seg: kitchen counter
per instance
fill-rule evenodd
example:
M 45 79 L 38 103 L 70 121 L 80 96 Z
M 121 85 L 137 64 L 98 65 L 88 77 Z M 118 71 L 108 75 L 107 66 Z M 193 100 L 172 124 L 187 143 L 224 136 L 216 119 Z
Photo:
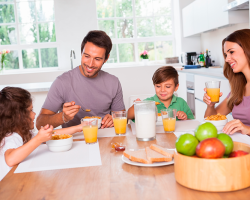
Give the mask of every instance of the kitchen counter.
M 4 85 L 0 85 L 0 90 L 4 89 L 3 88 L 8 86 L 13 87 L 19 87 L 25 89 L 30 92 L 48 92 L 52 84 L 52 82 L 42 82 L 38 83 L 30 83 L 18 84 Z
M 200 68 L 196 69 L 183 69 L 180 71 L 177 72 L 182 73 L 189 73 L 194 74 L 207 76 L 211 77 L 215 77 L 219 78 L 226 79 L 223 74 L 223 68 Z

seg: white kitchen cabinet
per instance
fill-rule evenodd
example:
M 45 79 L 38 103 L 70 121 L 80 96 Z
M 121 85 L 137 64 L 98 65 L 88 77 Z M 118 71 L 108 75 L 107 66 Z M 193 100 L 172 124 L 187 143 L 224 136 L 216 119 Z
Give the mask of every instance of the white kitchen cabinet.
M 223 11 L 223 6 L 228 5 L 228 0 L 196 0 L 190 4 L 182 9 L 183 33 L 184 37 L 190 36 L 214 29 L 232 24 L 241 23 L 245 23 L 249 21 L 249 10 L 226 11 Z
M 182 19 L 183 23 L 183 33 L 184 37 L 187 36 L 192 35 L 194 31 L 193 28 L 194 26 L 195 28 L 195 22 L 196 24 L 193 14 L 193 8 L 195 8 L 191 5 L 195 2 L 192 3 L 188 6 L 184 8 L 183 7 L 182 13 L 183 21 Z
M 220 90 L 223 94 L 221 98 L 220 99 L 219 103 L 223 101 L 226 98 L 230 91 L 230 87 L 229 82 L 227 79 L 223 79 L 212 77 L 207 76 L 195 75 L 194 80 L 195 78 L 195 98 L 198 99 L 203 100 L 205 84 L 205 82 L 210 81 L 221 81 Z
M 187 100 L 187 93 L 186 78 L 186 73 L 178 73 L 179 75 L 179 90 L 178 88 L 177 93 L 178 97 L 180 97 L 184 99 L 186 102 Z
M 204 115 L 207 108 L 207 106 L 203 101 L 196 99 L 195 100 L 195 118 L 201 120 L 199 119 L 204 119 Z

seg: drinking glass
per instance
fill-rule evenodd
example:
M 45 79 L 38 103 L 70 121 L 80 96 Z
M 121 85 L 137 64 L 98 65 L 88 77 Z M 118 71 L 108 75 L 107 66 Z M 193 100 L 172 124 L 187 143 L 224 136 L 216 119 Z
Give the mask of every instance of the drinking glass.
M 85 140 L 86 144 L 95 144 L 97 141 L 98 125 L 98 119 L 96 118 L 82 118 L 81 121 L 83 132 L 83 133 Z
M 191 56 L 191 60 L 194 66 L 196 63 L 196 61 L 197 57 L 195 56 Z
M 113 111 L 112 114 L 113 121 L 116 135 L 122 135 L 126 133 L 127 122 L 127 118 L 126 111 Z
M 219 102 L 220 92 L 220 85 L 221 81 L 210 81 L 205 83 L 206 87 L 207 94 L 211 99 L 210 98 L 211 102 L 217 103 Z
M 167 109 L 163 109 L 161 110 L 163 125 L 165 133 L 171 133 L 175 131 L 176 117 L 177 111 L 178 110 L 169 108 Z

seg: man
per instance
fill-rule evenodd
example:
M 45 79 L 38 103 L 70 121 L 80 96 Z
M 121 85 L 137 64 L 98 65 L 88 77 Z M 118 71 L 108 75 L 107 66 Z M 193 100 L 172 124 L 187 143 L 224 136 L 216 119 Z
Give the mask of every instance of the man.
M 79 124 L 82 117 L 89 116 L 98 116 L 103 118 L 101 128 L 106 128 L 114 126 L 111 114 L 111 111 L 118 111 L 125 110 L 121 85 L 117 77 L 101 70 L 104 63 L 108 60 L 110 52 L 112 48 L 112 42 L 108 35 L 102 31 L 90 31 L 83 40 L 81 47 L 82 58 L 80 66 L 65 73 L 58 77 L 53 83 L 48 93 L 47 97 L 35 124 L 39 130 L 41 126 L 49 124 L 55 127 L 62 125 L 63 128 Z

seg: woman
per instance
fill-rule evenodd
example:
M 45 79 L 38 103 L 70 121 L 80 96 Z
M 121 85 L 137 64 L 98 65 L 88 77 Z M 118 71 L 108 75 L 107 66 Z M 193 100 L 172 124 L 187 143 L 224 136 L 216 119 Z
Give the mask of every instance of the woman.
M 205 117 L 219 113 L 225 115 L 232 113 L 234 120 L 227 123 L 223 129 L 223 133 L 232 134 L 236 132 L 240 132 L 244 134 L 250 135 L 250 29 L 242 29 L 234 32 L 224 39 L 222 43 L 222 49 L 225 61 L 224 66 L 224 76 L 229 80 L 231 91 L 222 103 L 220 103 L 215 109 L 215 103 L 210 102 L 210 98 L 205 92 L 203 99 L 203 101 L 207 104 L 207 108 L 205 113 Z M 219 94 L 222 96 L 222 93 Z

